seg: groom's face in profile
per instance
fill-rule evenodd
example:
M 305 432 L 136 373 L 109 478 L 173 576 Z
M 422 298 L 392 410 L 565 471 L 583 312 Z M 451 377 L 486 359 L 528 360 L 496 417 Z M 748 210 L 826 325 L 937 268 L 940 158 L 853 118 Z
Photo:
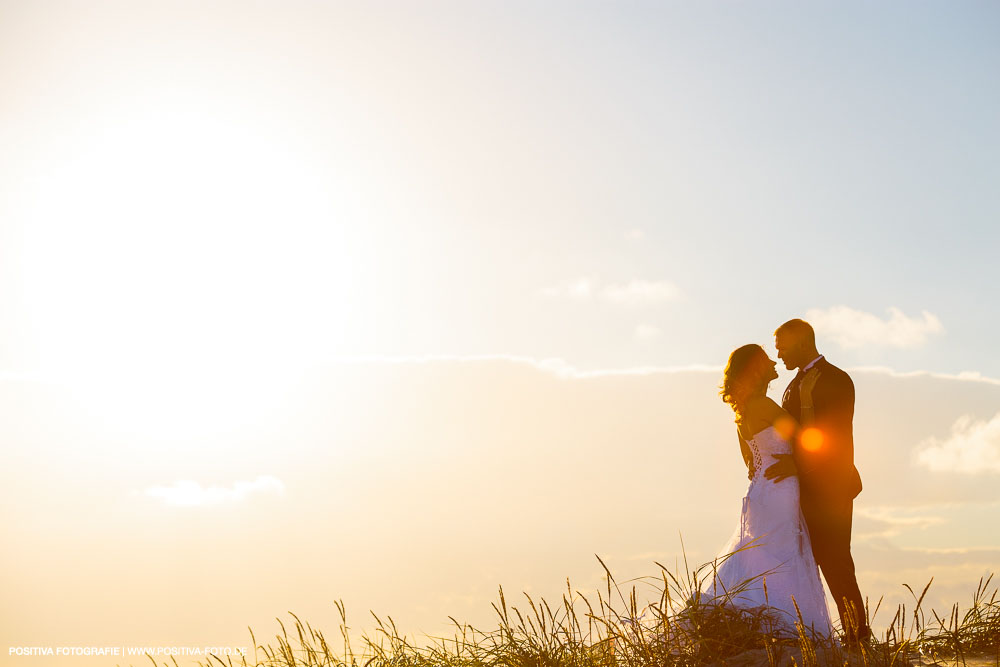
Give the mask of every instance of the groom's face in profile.
M 784 362 L 786 369 L 791 370 L 797 368 L 804 363 L 802 359 L 802 348 L 801 341 L 795 339 L 787 334 L 782 332 L 775 335 L 775 346 L 777 350 L 777 356 Z

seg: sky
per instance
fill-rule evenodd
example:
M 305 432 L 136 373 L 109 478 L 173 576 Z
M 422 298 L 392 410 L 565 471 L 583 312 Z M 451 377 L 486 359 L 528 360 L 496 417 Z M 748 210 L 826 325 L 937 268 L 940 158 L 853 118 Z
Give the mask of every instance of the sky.
M 327 616 L 341 583 L 360 612 L 375 604 L 430 628 L 450 614 L 485 614 L 499 581 L 542 589 L 574 571 L 597 582 L 595 551 L 652 574 L 651 553 L 676 556 L 678 531 L 707 559 L 724 540 L 743 491 L 738 453 L 727 448 L 733 422 L 716 396 L 720 369 L 732 349 L 756 341 L 774 355 L 772 331 L 792 316 L 814 323 L 821 353 L 856 377 L 858 464 L 866 487 L 858 502 L 862 586 L 899 592 L 897 563 L 913 561 L 913 576 L 937 572 L 945 605 L 1000 561 L 1000 542 L 982 527 L 997 516 L 1000 463 L 1000 360 L 994 352 L 998 279 L 1000 9 L 993 3 L 289 2 L 0 2 L 0 391 L 6 397 L 0 429 L 6 484 L 0 508 L 16 548 L 4 567 L 3 640 L 8 643 L 99 640 L 184 642 L 195 632 L 171 621 L 214 579 L 227 594 L 213 598 L 214 635 L 234 642 L 254 618 L 264 625 L 295 601 Z M 256 600 L 196 547 L 224 525 L 251 531 L 270 520 L 303 532 L 319 523 L 318 552 L 355 574 L 314 589 L 296 578 L 324 567 L 315 555 L 296 571 L 287 544 L 270 545 L 239 570 L 267 584 Z M 465 521 L 443 538 L 450 503 L 414 480 L 454 480 L 504 494 L 471 503 L 485 512 L 563 502 L 601 520 L 601 530 L 577 518 L 555 536 L 536 515 L 527 531 L 511 519 L 500 542 Z M 74 606 L 113 586 L 162 595 L 161 637 L 145 636 L 107 602 L 86 621 L 51 609 L 47 580 L 78 585 Z M 587 463 L 610 448 L 620 469 L 648 475 L 643 458 L 714 471 L 694 487 L 684 480 L 642 488 L 646 523 L 625 516 L 632 484 Z M 386 523 L 402 507 L 431 518 L 403 544 Z M 97 564 L 112 549 L 158 555 L 148 571 Z M 393 575 L 396 589 L 375 582 L 399 564 L 371 556 L 403 548 L 421 555 Z M 665 509 L 708 488 L 717 483 L 692 522 Z M 96 572 L 83 583 L 61 554 L 85 553 Z M 550 468 L 557 453 L 582 475 L 579 487 Z M 543 566 L 526 555 L 534 538 L 553 556 Z M 503 460 L 537 483 L 512 487 Z M 451 579 L 429 572 L 465 555 Z

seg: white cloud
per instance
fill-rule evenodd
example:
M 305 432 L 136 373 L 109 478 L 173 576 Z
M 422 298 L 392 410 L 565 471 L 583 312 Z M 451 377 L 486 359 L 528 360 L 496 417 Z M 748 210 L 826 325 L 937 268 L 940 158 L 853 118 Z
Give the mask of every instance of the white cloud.
M 818 334 L 831 339 L 844 348 L 855 348 L 867 345 L 877 345 L 904 348 L 917 347 L 924 344 L 931 335 L 943 333 L 944 329 L 939 319 L 931 313 L 921 310 L 921 317 L 909 317 L 896 307 L 889 307 L 889 319 L 882 319 L 873 314 L 843 306 L 837 306 L 826 309 L 810 309 L 804 318 L 811 323 Z
M 179 480 L 168 486 L 153 486 L 145 489 L 145 494 L 161 500 L 168 505 L 185 506 L 194 506 L 238 502 L 243 500 L 253 493 L 273 493 L 279 495 L 283 494 L 285 487 L 282 481 L 270 475 L 262 475 L 251 481 L 237 481 L 230 487 L 213 486 L 205 487 L 191 480 Z
M 942 442 L 932 437 L 923 442 L 917 452 L 917 462 L 933 471 L 971 473 L 993 472 L 1000 473 L 1000 412 L 988 421 L 975 421 L 968 415 L 961 417 L 953 424 L 950 436 Z
M 633 228 L 626 233 L 626 238 L 630 240 L 639 240 L 644 238 L 644 231 L 638 228 Z
M 671 282 L 661 281 L 633 280 L 624 284 L 611 284 L 601 285 L 596 281 L 589 278 L 581 278 L 574 281 L 568 281 L 539 290 L 540 294 L 547 297 L 564 297 L 580 300 L 598 299 L 614 304 L 631 306 L 650 305 L 678 300 L 681 294 L 679 288 Z
M 660 336 L 662 332 L 658 327 L 646 324 L 639 324 L 635 330 L 635 337 L 639 340 L 648 341 L 656 338 Z
M 629 305 L 643 305 L 673 301 L 679 298 L 680 290 L 672 283 L 664 281 L 654 281 L 635 280 L 623 285 L 608 285 L 601 290 L 601 296 L 605 299 L 614 303 Z
M 549 297 L 567 297 L 582 300 L 589 300 L 593 294 L 593 288 L 592 281 L 587 278 L 582 278 L 571 282 L 564 282 L 556 286 L 547 287 L 540 290 L 541 295 Z

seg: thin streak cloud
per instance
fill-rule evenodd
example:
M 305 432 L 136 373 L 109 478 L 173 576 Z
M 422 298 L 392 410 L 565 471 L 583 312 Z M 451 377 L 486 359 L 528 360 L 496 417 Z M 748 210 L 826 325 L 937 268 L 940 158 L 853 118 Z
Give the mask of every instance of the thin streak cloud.
M 666 366 L 645 365 L 616 368 L 596 368 L 587 370 L 558 357 L 544 358 L 503 354 L 457 355 L 427 354 L 394 356 L 386 355 L 361 355 L 333 357 L 328 360 L 333 363 L 356 364 L 426 364 L 438 362 L 451 362 L 455 363 L 470 362 L 501 361 L 524 364 L 566 378 L 586 378 L 598 376 L 620 376 L 686 372 L 722 373 L 724 366 L 720 364 L 700 364 L 696 363 Z M 965 371 L 955 374 L 930 372 L 926 370 L 900 371 L 884 366 L 848 366 L 844 369 L 853 373 L 878 374 L 896 378 L 928 378 L 988 384 L 1000 386 L 1000 379 L 986 376 L 976 371 Z
M 654 305 L 676 301 L 681 297 L 681 290 L 673 283 L 668 281 L 632 280 L 623 284 L 601 284 L 596 280 L 584 277 L 573 281 L 565 281 L 557 285 L 545 287 L 539 290 L 540 295 L 551 298 L 567 298 L 582 301 L 599 300 L 617 305 L 632 306 L 643 306 Z
M 281 480 L 269 475 L 262 475 L 251 481 L 238 480 L 231 486 L 212 486 L 204 487 L 192 480 L 178 480 L 167 486 L 152 486 L 145 489 L 145 495 L 155 498 L 168 505 L 177 506 L 198 506 L 234 503 L 243 501 L 253 494 L 266 493 L 282 496 L 286 487 Z

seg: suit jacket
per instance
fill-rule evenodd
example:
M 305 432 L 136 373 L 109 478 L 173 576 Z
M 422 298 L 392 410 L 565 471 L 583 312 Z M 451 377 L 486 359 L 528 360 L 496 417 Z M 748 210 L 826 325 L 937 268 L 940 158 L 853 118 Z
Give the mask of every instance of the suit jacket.
M 820 446 L 813 450 L 806 449 L 801 442 L 794 443 L 794 453 L 799 472 L 801 493 L 812 498 L 853 499 L 863 490 L 860 476 L 854 464 L 853 421 L 855 395 L 854 384 L 848 374 L 822 358 L 815 365 L 820 374 L 812 393 L 814 413 L 814 422 L 808 425 L 820 429 L 823 437 Z M 802 419 L 799 387 L 802 375 L 801 371 L 787 388 L 781 406 L 801 423 Z

